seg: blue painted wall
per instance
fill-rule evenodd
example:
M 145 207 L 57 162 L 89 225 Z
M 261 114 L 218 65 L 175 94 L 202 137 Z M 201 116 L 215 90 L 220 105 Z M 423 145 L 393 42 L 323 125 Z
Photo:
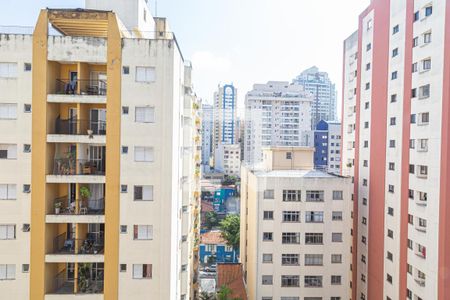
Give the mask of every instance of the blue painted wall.
M 225 203 L 227 199 L 236 195 L 236 190 L 233 188 L 222 188 L 217 190 L 216 190 L 214 194 L 214 200 L 213 204 L 215 212 L 224 212 L 225 210 Z
M 219 244 L 221 245 L 216 245 L 216 252 L 215 254 L 217 263 L 237 263 L 238 261 L 238 251 L 234 250 L 230 251 L 225 251 L 225 249 L 226 245 L 223 245 Z M 207 262 L 207 257 L 211 256 L 214 254 L 212 252 L 206 251 L 206 245 L 204 244 L 200 244 L 200 249 L 199 253 L 200 257 L 200 261 L 204 263 Z
M 321 120 L 317 125 L 315 129 L 314 136 L 314 145 L 315 149 L 314 158 L 314 164 L 317 169 L 323 168 L 327 167 L 328 161 L 328 138 L 329 140 L 328 123 L 325 121 Z

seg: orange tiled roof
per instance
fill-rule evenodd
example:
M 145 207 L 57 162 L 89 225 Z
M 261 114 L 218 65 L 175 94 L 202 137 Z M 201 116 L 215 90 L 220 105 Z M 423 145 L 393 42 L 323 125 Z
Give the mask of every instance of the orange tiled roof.
M 221 289 L 220 288 L 223 284 L 232 290 L 231 298 L 238 298 L 243 300 L 247 300 L 246 291 L 243 278 L 243 273 L 241 264 L 237 263 L 231 264 L 228 263 L 224 264 L 217 264 L 217 289 Z
M 214 209 L 213 204 L 207 201 L 201 201 L 201 211 L 204 212 L 214 211 Z
M 214 245 L 222 244 L 226 244 L 226 241 L 223 239 L 221 231 L 215 230 L 214 231 L 210 231 L 202 234 L 201 237 L 201 244 L 216 244 Z

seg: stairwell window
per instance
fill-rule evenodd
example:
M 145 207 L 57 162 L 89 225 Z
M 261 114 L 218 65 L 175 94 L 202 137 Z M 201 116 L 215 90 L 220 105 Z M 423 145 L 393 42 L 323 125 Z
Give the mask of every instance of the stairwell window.
M 17 159 L 17 145 L 11 144 L 0 144 L 0 159 Z
M 135 161 L 138 162 L 153 162 L 154 160 L 154 148 L 152 147 L 148 147 L 136 146 L 135 149 Z
M 12 120 L 17 119 L 17 104 L 9 103 L 0 103 L 0 120 Z
M 155 68 L 153 67 L 147 67 L 139 66 L 141 67 L 136 67 L 136 82 L 142 82 L 147 83 L 154 82 L 156 81 L 156 77 Z
M 133 264 L 133 279 L 151 279 L 152 277 L 152 265 L 150 264 Z
M 18 74 L 18 68 L 17 63 L 4 62 L 0 62 L 0 78 L 17 78 Z
M 0 200 L 16 200 L 16 185 L 14 184 L 0 184 Z

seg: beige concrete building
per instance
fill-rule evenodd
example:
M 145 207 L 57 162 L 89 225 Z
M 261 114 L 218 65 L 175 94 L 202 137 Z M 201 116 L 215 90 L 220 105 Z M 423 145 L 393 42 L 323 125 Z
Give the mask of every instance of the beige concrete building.
M 146 0 L 128 1 L 126 8 L 120 1 L 87 1 L 85 9 L 46 9 L 41 11 L 33 34 L 0 34 L 0 173 L 0 296 L 15 300 L 72 299 L 89 300 L 112 299 L 196 299 L 198 230 L 199 226 L 200 132 L 201 122 L 198 109 L 200 104 L 192 90 L 191 67 L 184 59 L 176 39 L 164 18 L 153 18 Z M 49 23 L 57 32 L 49 30 Z
M 289 300 L 350 299 L 352 223 L 351 179 L 329 174 L 313 169 L 313 148 L 293 147 L 277 147 L 263 150 L 263 163 L 254 168 L 242 167 L 241 178 L 241 240 L 240 259 L 243 265 L 249 299 L 267 300 L 278 299 Z

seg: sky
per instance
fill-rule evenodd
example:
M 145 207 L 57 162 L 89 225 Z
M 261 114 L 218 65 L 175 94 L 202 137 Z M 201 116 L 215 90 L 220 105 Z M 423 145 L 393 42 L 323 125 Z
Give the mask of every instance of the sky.
M 204 102 L 212 103 L 213 94 L 219 84 L 232 83 L 238 88 L 238 101 L 241 115 L 246 92 L 251 90 L 254 83 L 265 83 L 270 80 L 281 81 L 290 81 L 305 69 L 315 65 L 327 72 L 335 83 L 338 91 L 338 114 L 340 116 L 342 80 L 342 58 L 343 40 L 352 34 L 357 28 L 359 15 L 369 4 L 370 0 L 157 0 L 157 16 L 168 18 L 171 29 L 176 35 L 185 59 L 192 61 L 194 86 L 196 93 Z M 34 26 L 40 9 L 45 7 L 56 8 L 84 7 L 84 0 L 2 0 L 2 8 L 0 12 L 0 25 L 11 25 Z M 152 11 L 156 13 L 155 0 L 150 0 Z

